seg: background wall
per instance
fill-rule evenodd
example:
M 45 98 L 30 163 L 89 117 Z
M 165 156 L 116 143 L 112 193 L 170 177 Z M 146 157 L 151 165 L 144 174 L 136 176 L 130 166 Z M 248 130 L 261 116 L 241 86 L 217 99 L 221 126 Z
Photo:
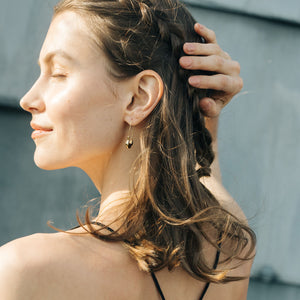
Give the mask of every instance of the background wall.
M 300 130 L 300 77 L 299 73 L 300 59 L 300 4 L 299 0 L 281 1 L 271 1 L 245 0 L 226 1 L 216 0 L 188 0 L 192 12 L 198 21 L 215 30 L 220 44 L 233 58 L 241 63 L 244 82 L 244 89 L 224 111 L 221 119 L 220 138 L 221 165 L 225 185 L 244 209 L 258 235 L 258 251 L 252 275 L 271 279 L 276 276 L 278 280 L 288 283 L 300 284 L 300 261 L 298 257 L 300 242 L 299 236 L 300 228 L 300 194 L 299 190 L 300 162 L 298 158 L 300 146 L 299 134 Z M 21 97 L 30 87 L 38 75 L 39 71 L 36 61 L 51 18 L 52 8 L 56 1 L 52 0 L 17 0 L 7 1 L 1 0 L 0 19 L 0 223 L 0 244 L 21 236 L 36 232 L 48 232 L 46 220 L 53 220 L 56 226 L 67 228 L 76 224 L 75 217 L 76 209 L 83 205 L 97 194 L 87 177 L 80 170 L 72 169 L 48 172 L 40 170 L 35 166 L 32 160 L 34 145 L 30 138 L 29 115 L 18 110 L 18 102 Z

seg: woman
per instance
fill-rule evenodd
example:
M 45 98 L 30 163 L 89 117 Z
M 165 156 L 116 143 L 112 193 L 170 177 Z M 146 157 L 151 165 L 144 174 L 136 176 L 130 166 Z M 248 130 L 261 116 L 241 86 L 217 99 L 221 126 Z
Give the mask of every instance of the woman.
M 74 0 L 63 0 L 56 6 L 54 16 L 40 54 L 41 75 L 32 88 L 21 100 L 21 107 L 32 114 L 33 139 L 36 145 L 34 160 L 38 167 L 49 170 L 75 166 L 85 171 L 101 194 L 101 205 L 97 216 L 93 219 L 87 210 L 85 221 L 78 228 L 54 234 L 38 234 L 13 241 L 0 249 L 0 299 L 147 299 L 246 299 L 248 282 L 255 244 L 255 235 L 248 226 L 243 213 L 222 186 L 217 158 L 214 159 L 212 143 L 216 154 L 217 118 L 221 109 L 241 88 L 238 64 L 218 47 L 213 32 L 198 24 L 193 29 L 194 20 L 186 9 L 177 0 L 100 0 L 96 1 Z M 188 56 L 183 57 L 182 46 Z M 202 35 L 208 44 L 203 43 Z

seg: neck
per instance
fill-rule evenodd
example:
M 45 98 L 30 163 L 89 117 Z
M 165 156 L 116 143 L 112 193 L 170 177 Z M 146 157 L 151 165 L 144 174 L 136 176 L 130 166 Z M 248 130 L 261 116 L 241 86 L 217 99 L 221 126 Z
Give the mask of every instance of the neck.
M 117 229 L 124 221 L 124 219 L 120 218 L 126 205 L 130 199 L 130 194 L 132 186 L 135 184 L 135 175 L 132 169 L 134 162 L 138 156 L 140 151 L 139 147 L 136 143 L 131 149 L 127 149 L 125 145 L 122 144 L 117 150 L 108 155 L 102 156 L 79 167 L 90 177 L 90 178 L 101 195 L 101 203 L 98 215 L 94 221 L 100 222 L 106 225 L 111 225 L 112 229 Z M 114 221 L 119 218 L 117 222 Z

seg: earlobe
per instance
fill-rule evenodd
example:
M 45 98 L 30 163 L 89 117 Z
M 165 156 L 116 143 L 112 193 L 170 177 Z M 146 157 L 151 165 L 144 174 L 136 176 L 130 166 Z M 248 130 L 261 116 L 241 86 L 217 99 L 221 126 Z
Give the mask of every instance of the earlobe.
M 133 86 L 134 91 L 133 96 L 131 103 L 127 106 L 125 114 L 125 121 L 132 126 L 136 126 L 146 119 L 151 113 L 157 105 L 161 99 L 164 91 L 163 82 L 159 74 L 152 70 L 145 70 L 136 75 Z

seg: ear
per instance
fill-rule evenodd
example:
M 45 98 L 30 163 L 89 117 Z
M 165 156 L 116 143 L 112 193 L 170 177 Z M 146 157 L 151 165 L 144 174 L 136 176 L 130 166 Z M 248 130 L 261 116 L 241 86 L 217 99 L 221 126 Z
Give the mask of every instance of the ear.
M 133 86 L 132 84 L 133 91 L 133 95 L 131 103 L 126 106 L 125 112 L 124 121 L 133 126 L 137 126 L 147 118 L 157 105 L 161 99 L 164 91 L 163 82 L 159 74 L 152 70 L 145 70 L 136 75 L 133 81 Z

